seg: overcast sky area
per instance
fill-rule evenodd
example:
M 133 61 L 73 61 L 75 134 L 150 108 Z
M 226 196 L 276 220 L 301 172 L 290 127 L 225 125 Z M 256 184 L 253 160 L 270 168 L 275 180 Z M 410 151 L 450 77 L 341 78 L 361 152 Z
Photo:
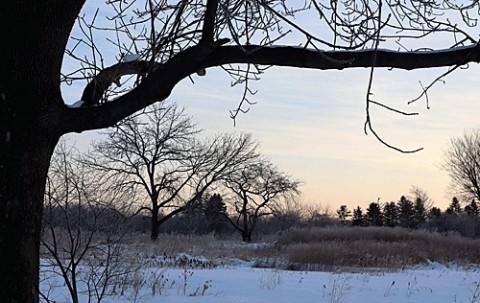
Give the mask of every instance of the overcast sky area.
M 381 202 L 398 201 L 401 195 L 408 195 L 413 185 L 426 191 L 436 205 L 444 210 L 454 195 L 449 188 L 450 182 L 448 173 L 441 169 L 444 154 L 451 138 L 461 136 L 465 130 L 479 127 L 480 103 L 480 69 L 478 65 L 470 65 L 468 69 L 458 70 L 444 79 L 445 83 L 438 83 L 429 90 L 429 110 L 423 98 L 411 105 L 407 105 L 408 101 L 418 96 L 422 91 L 419 81 L 426 85 L 447 70 L 446 68 L 412 71 L 376 69 L 372 91 L 374 100 L 407 112 L 419 112 L 418 116 L 405 116 L 376 107 L 371 108 L 372 123 L 378 134 L 388 143 L 405 150 L 423 147 L 422 151 L 412 154 L 403 154 L 388 148 L 375 139 L 373 135 L 364 135 L 365 101 L 370 69 L 348 69 L 341 71 L 325 71 L 274 67 L 267 70 L 260 81 L 252 82 L 251 88 L 259 92 L 249 100 L 256 102 L 248 112 L 237 117 L 235 127 L 228 111 L 236 108 L 242 96 L 242 87 L 231 87 L 231 78 L 219 68 L 208 69 L 206 77 L 192 76 L 193 83 L 187 78 L 176 87 L 169 99 L 185 109 L 206 135 L 222 132 L 249 132 L 260 142 L 262 153 L 270 157 L 273 163 L 286 173 L 305 182 L 301 189 L 303 202 L 320 204 L 334 211 L 343 203 L 352 208 L 359 205 L 364 209 L 379 198 Z M 63 90 L 65 99 L 72 104 L 81 96 L 83 87 L 74 85 Z M 85 145 L 94 132 L 72 136 L 78 144 Z
M 373 135 L 365 135 L 363 129 L 365 118 L 365 96 L 368 78 L 368 69 L 356 69 L 340 71 L 321 71 L 287 68 L 270 68 L 261 80 L 251 84 L 258 92 L 251 100 L 257 102 L 248 113 L 238 115 L 235 127 L 228 111 L 237 106 L 241 96 L 240 89 L 230 87 L 230 78 L 220 69 L 209 69 L 205 77 L 193 76 L 194 84 L 187 78 L 174 91 L 169 100 L 186 107 L 186 111 L 207 135 L 222 132 L 250 132 L 261 144 L 261 151 L 286 173 L 305 182 L 302 187 L 303 201 L 328 206 L 333 210 L 343 203 L 352 208 L 359 205 L 363 208 L 379 198 L 383 202 L 399 200 L 400 196 L 408 194 L 412 186 L 418 186 L 427 192 L 437 206 L 445 209 L 452 197 L 448 173 L 441 169 L 444 153 L 451 138 L 461 136 L 465 130 L 479 127 L 478 116 L 480 112 L 480 95 L 478 88 L 480 77 L 478 66 L 473 65 L 467 70 L 458 71 L 447 78 L 445 84 L 438 83 L 429 93 L 430 107 L 428 111 L 424 98 L 413 105 L 406 105 L 407 101 L 417 96 L 421 91 L 419 80 L 424 83 L 438 76 L 444 69 L 420 71 L 377 71 L 373 92 L 376 100 L 406 111 L 418 112 L 419 116 L 404 116 L 381 109 L 372 109 L 372 121 L 376 130 L 388 143 L 403 149 L 413 149 L 424 147 L 422 151 L 412 154 L 403 154 L 388 148 L 375 139 Z M 82 144 L 86 143 L 75 135 L 75 140 Z M 90 132 L 81 136 L 88 138 L 92 136 Z
M 404 116 L 381 109 L 372 109 L 372 121 L 377 133 L 390 144 L 406 150 L 424 147 L 422 151 L 412 154 L 403 154 L 388 148 L 375 139 L 373 135 L 366 136 L 363 129 L 365 118 L 365 97 L 368 79 L 368 70 L 320 71 L 286 68 L 273 68 L 267 71 L 261 81 L 251 84 L 259 92 L 253 98 L 258 104 L 251 106 L 249 112 L 238 116 L 235 128 L 227 110 L 235 108 L 241 97 L 241 92 L 229 87 L 229 80 L 220 72 L 209 72 L 206 78 L 195 78 L 195 84 L 185 81 L 174 92 L 171 99 L 184 106 L 201 128 L 209 132 L 224 131 L 244 131 L 252 133 L 261 143 L 261 151 L 267 155 L 284 171 L 304 181 L 303 194 L 304 201 L 328 205 L 334 210 L 342 204 L 366 207 L 371 201 L 397 201 L 401 195 L 408 194 L 412 186 L 417 186 L 425 190 L 438 206 L 444 209 L 452 198 L 448 173 L 441 169 L 445 152 L 452 137 L 461 136 L 464 130 L 479 127 L 478 116 L 480 112 L 480 95 L 477 90 L 480 80 L 478 66 L 473 66 L 468 70 L 459 71 L 447 78 L 445 84 L 438 83 L 429 93 L 430 109 L 426 108 L 425 98 L 410 106 L 405 104 L 422 92 L 418 80 L 425 83 L 437 77 L 444 69 L 411 72 L 378 70 L 375 79 L 373 99 L 406 111 L 419 112 L 419 116 Z

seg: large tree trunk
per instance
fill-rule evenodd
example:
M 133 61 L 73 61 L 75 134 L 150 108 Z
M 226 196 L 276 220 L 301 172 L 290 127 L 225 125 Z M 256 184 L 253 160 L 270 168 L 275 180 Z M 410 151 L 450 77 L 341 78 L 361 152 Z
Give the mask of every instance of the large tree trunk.
M 0 301 L 5 302 L 19 302 L 23 303 L 38 302 L 39 250 L 43 200 L 45 182 L 51 156 L 58 138 L 51 137 L 32 127 L 28 126 L 26 130 L 13 130 L 11 123 L 8 131 L 4 121 L 0 121 L 1 146 L 0 151 Z
M 151 240 L 154 241 L 158 239 L 159 233 L 159 222 L 158 218 L 159 208 L 154 206 L 153 209 L 151 220 Z
M 44 190 L 50 159 L 56 144 L 63 131 L 59 121 L 64 108 L 64 103 L 60 93 L 60 71 L 66 43 L 75 20 L 83 4 L 83 0 L 47 0 L 43 1 L 29 0 L 20 1 L 6 0 L 0 11 L 0 32 L 3 40 L 0 46 L 0 209 L 0 302 L 38 303 L 39 248 Z
M 45 110 L 46 100 L 61 100 L 58 89 L 52 89 L 46 85 L 41 89 L 27 78 L 3 80 L 4 87 L 0 87 L 0 145 L 0 301 L 5 302 L 38 303 L 39 250 L 43 203 L 45 183 L 50 161 L 52 155 L 61 133 L 55 124 L 57 112 L 54 107 Z
M 243 242 L 247 242 L 247 243 L 251 242 L 251 234 L 249 231 L 249 214 L 247 210 L 248 203 L 248 199 L 246 193 L 244 193 L 243 196 L 242 212 L 243 226 L 241 233 Z

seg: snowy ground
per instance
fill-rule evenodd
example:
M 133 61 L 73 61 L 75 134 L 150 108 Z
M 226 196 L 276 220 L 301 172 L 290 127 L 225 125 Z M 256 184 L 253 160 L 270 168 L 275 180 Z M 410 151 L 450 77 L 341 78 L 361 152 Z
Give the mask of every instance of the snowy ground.
M 208 269 L 159 268 L 153 267 L 144 269 L 137 274 L 142 276 L 141 282 L 135 289 L 131 288 L 121 296 L 109 297 L 102 302 L 137 302 L 152 303 L 165 302 L 169 303 L 186 302 L 218 303 L 307 302 L 356 303 L 361 302 L 408 302 L 465 303 L 480 302 L 480 267 L 465 268 L 454 266 L 449 266 L 433 263 L 396 272 L 376 271 L 358 273 L 346 272 L 339 273 L 292 271 L 252 268 L 250 263 L 243 262 L 233 266 Z M 69 302 L 68 292 L 60 279 L 54 283 L 51 277 L 48 284 L 42 281 L 43 291 L 51 290 L 49 297 L 57 303 Z M 80 301 L 87 302 L 84 296 Z

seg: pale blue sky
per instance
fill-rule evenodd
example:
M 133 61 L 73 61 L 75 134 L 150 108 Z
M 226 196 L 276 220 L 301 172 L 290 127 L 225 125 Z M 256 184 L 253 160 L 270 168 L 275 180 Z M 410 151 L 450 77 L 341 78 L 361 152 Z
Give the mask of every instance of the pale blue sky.
M 236 106 L 241 96 L 239 91 L 229 87 L 229 80 L 220 72 L 208 71 L 205 78 L 195 77 L 195 85 L 186 80 L 173 93 L 171 99 L 184 106 L 206 132 L 229 131 L 250 131 L 261 143 L 261 148 L 279 167 L 293 176 L 306 182 L 303 188 L 304 201 L 329 205 L 333 211 L 341 204 L 366 206 L 380 197 L 382 201 L 398 200 L 402 194 L 408 194 L 412 186 L 417 186 L 427 191 L 437 206 L 445 208 L 452 196 L 449 186 L 448 174 L 440 168 L 445 150 L 451 137 L 461 136 L 464 130 L 480 126 L 477 118 L 480 113 L 480 94 L 476 89 L 480 83 L 479 66 L 473 66 L 468 70 L 461 70 L 446 79 L 446 84 L 438 83 L 429 93 L 431 110 L 427 110 L 423 99 L 409 106 L 405 104 L 421 92 L 419 80 L 426 83 L 439 75 L 444 69 L 410 72 L 377 70 L 374 87 L 374 99 L 407 111 L 417 111 L 420 115 L 407 117 L 374 108 L 371 114 L 376 131 L 388 142 L 403 149 L 425 148 L 416 154 L 401 154 L 384 146 L 371 135 L 365 136 L 363 130 L 365 118 L 365 96 L 368 78 L 368 70 L 364 69 L 337 71 L 318 71 L 287 68 L 273 68 L 267 71 L 262 80 L 251 85 L 259 91 L 253 100 L 258 101 L 248 113 L 239 115 L 235 128 L 227 112 Z
M 230 88 L 231 79 L 220 69 L 209 69 L 205 77 L 193 76 L 195 84 L 186 78 L 173 92 L 169 99 L 186 108 L 188 112 L 207 134 L 222 132 L 250 132 L 261 144 L 261 149 L 280 169 L 305 182 L 303 189 L 303 201 L 328 205 L 334 210 L 343 203 L 352 208 L 358 205 L 365 207 L 380 196 L 381 201 L 397 201 L 401 195 L 408 194 L 413 185 L 426 190 L 437 206 L 445 209 L 453 194 L 449 190 L 449 175 L 439 168 L 450 137 L 461 136 L 465 129 L 479 127 L 480 102 L 480 67 L 472 64 L 468 70 L 459 70 L 446 78 L 446 84 L 438 83 L 429 92 L 431 110 L 427 110 L 423 99 L 407 107 L 406 102 L 421 93 L 419 81 L 426 85 L 446 70 L 446 68 L 416 71 L 376 69 L 373 90 L 373 99 L 406 111 L 420 112 L 420 116 L 406 117 L 373 107 L 371 111 L 374 128 L 388 143 L 404 149 L 424 147 L 423 151 L 413 154 L 401 154 L 386 147 L 376 140 L 373 135 L 365 136 L 363 129 L 365 118 L 365 97 L 368 81 L 369 69 L 349 69 L 341 71 L 321 71 L 287 68 L 271 68 L 262 76 L 262 80 L 252 83 L 252 88 L 259 93 L 250 99 L 257 102 L 248 113 L 238 115 L 236 128 L 229 116 L 229 110 L 236 108 L 242 94 L 241 87 Z M 80 99 L 83 85 L 74 85 L 62 91 L 68 103 L 72 103 Z M 107 66 L 114 62 L 118 51 L 107 44 L 99 45 L 103 48 Z M 89 132 L 74 138 L 80 144 L 86 144 L 93 133 Z M 313 19 L 305 19 L 305 24 L 315 30 L 316 24 Z M 88 17 L 96 3 L 91 2 L 85 9 Z M 432 42 L 441 47 L 448 47 L 441 38 Z M 412 41 L 419 46 L 432 46 L 431 42 Z M 99 41 L 105 41 L 107 33 L 99 33 Z M 281 42 L 287 44 L 289 37 Z M 65 68 L 70 67 L 67 60 Z
M 418 80 L 425 82 L 438 76 L 442 69 L 410 72 L 378 70 L 373 91 L 375 100 L 394 106 L 406 111 L 418 111 L 420 115 L 407 117 L 382 110 L 372 109 L 372 119 L 377 132 L 389 143 L 404 149 L 425 148 L 416 154 L 402 154 L 387 148 L 370 135 L 366 136 L 362 130 L 365 119 L 365 95 L 368 78 L 368 69 L 358 69 L 335 71 L 321 71 L 287 68 L 273 68 L 267 71 L 261 80 L 251 84 L 259 92 L 251 99 L 257 102 L 248 113 L 238 115 L 236 127 L 229 117 L 229 110 L 236 107 L 241 97 L 240 88 L 231 88 L 229 79 L 221 70 L 209 69 L 205 77 L 194 76 L 195 85 L 187 79 L 176 88 L 169 99 L 186 108 L 187 112 L 207 135 L 219 132 L 250 132 L 261 144 L 261 151 L 285 172 L 306 182 L 302 189 L 304 201 L 329 206 L 332 211 L 343 203 L 352 208 L 358 205 L 365 207 L 380 196 L 381 201 L 397 201 L 401 195 L 408 194 L 413 185 L 426 190 L 437 206 L 445 209 L 451 198 L 448 173 L 440 169 L 444 152 L 451 137 L 461 136 L 464 130 L 479 127 L 480 97 L 477 87 L 480 83 L 479 67 L 474 65 L 468 70 L 462 70 L 446 78 L 446 84 L 438 84 L 429 92 L 431 110 L 426 109 L 424 99 L 407 107 L 406 102 L 421 92 Z M 84 145 L 82 137 L 75 136 L 77 141 Z

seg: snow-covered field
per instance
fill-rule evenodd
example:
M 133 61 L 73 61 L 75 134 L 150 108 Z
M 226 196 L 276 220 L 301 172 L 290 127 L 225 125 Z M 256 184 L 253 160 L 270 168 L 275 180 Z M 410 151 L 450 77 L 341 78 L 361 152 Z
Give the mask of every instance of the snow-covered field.
M 333 303 L 386 302 L 416 302 L 455 303 L 480 302 L 480 267 L 465 268 L 453 265 L 447 266 L 436 263 L 432 263 L 395 272 L 378 271 L 350 272 L 346 271 L 337 273 L 325 272 L 286 271 L 282 270 L 253 268 L 249 262 L 238 262 L 237 264 L 209 269 L 189 269 L 148 267 L 137 272 L 139 284 L 123 291 L 123 296 L 119 296 L 121 292 L 119 287 L 113 291 L 118 296 L 109 296 L 103 302 L 141 302 L 148 303 L 169 302 L 235 303 L 288 302 L 329 302 Z M 57 303 L 70 302 L 67 290 L 61 280 L 53 276 L 47 281 L 43 281 L 41 287 L 45 293 L 49 291 L 49 298 Z M 87 302 L 87 298 L 83 297 L 79 302 Z

